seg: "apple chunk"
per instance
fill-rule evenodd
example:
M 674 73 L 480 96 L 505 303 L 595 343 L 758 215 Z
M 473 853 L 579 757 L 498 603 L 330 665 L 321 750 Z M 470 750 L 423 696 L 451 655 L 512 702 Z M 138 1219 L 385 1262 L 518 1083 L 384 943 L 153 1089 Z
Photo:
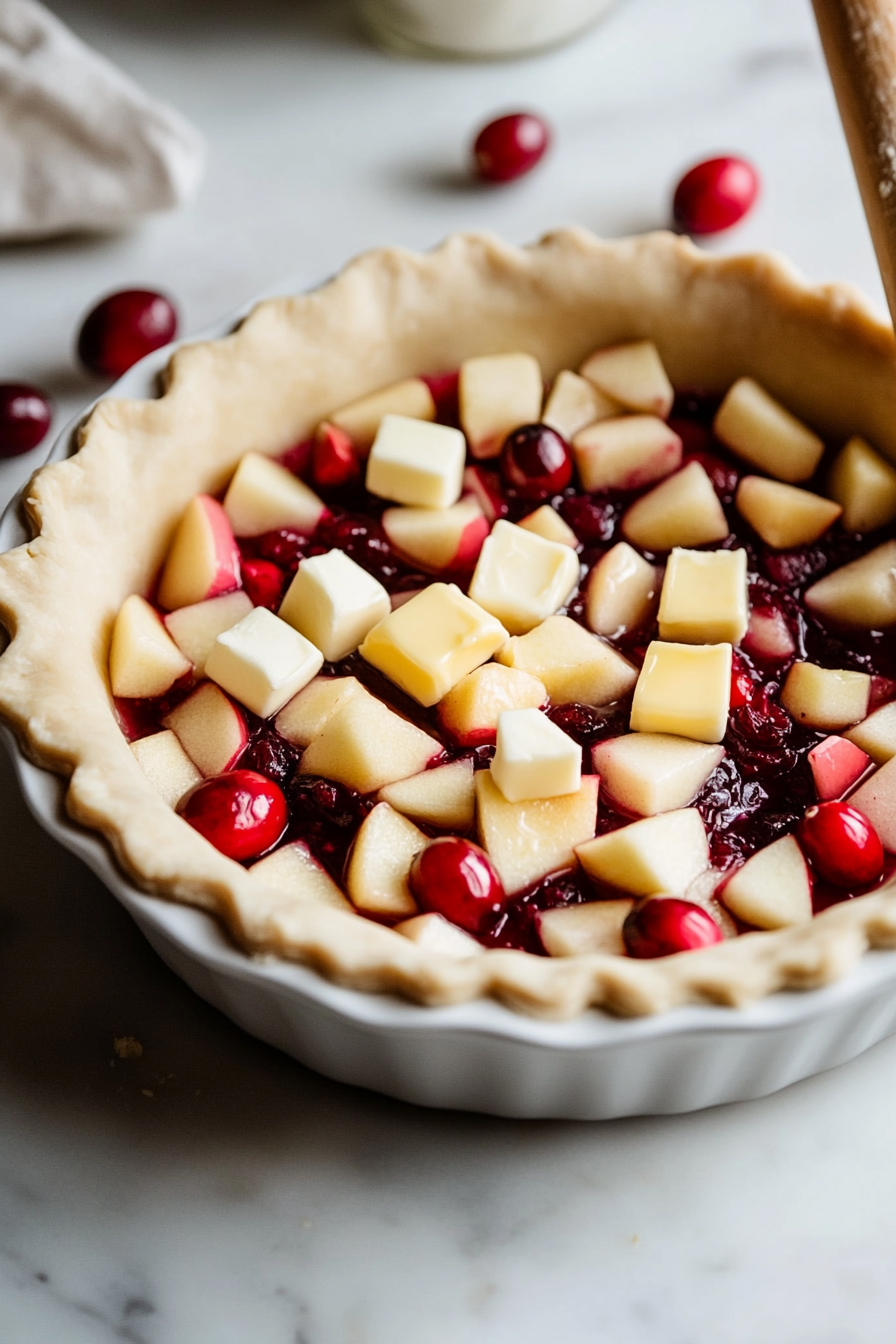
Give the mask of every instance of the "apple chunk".
M 168 805 L 174 809 L 183 795 L 200 782 L 202 775 L 187 755 L 174 733 L 168 729 L 130 743 L 132 753 L 149 781 Z
M 573 455 L 583 488 L 590 492 L 612 489 L 633 490 L 668 476 L 680 467 L 682 458 L 682 439 L 657 416 L 632 415 L 593 424 L 578 432 L 572 440 Z
M 473 826 L 475 806 L 472 759 L 467 758 L 434 768 L 387 785 L 379 791 L 378 800 L 387 802 L 397 811 L 427 825 L 459 833 L 465 832 Z
M 742 377 L 732 385 L 718 410 L 713 427 L 716 437 L 736 454 L 768 474 L 788 483 L 798 483 L 809 479 L 818 467 L 824 450 L 823 441 L 749 377 Z
M 245 718 L 239 708 L 213 683 L 207 682 L 199 687 L 162 720 L 163 726 L 175 732 L 184 749 L 205 777 L 217 775 L 233 768 L 248 744 L 249 736 Z
M 389 541 L 396 550 L 426 572 L 436 574 L 473 568 L 490 529 L 489 523 L 475 497 L 469 495 L 447 508 L 402 507 L 386 509 L 382 516 L 382 525 Z
M 896 541 L 888 541 L 856 560 L 830 573 L 809 588 L 805 594 L 806 605 L 823 620 L 854 629 L 880 629 L 896 624 Z
M 428 385 L 421 378 L 411 378 L 379 389 L 363 396 L 328 415 L 327 420 L 348 435 L 359 455 L 367 455 L 375 439 L 383 418 L 387 415 L 399 415 L 416 420 L 433 421 L 437 410 Z
M 869 755 L 876 765 L 883 765 L 896 755 L 896 701 L 884 705 L 848 731 L 845 735 L 847 739 Z
M 824 801 L 841 799 L 857 782 L 871 765 L 871 757 L 857 745 L 843 737 L 831 735 L 809 751 L 808 758 L 818 799 Z
M 638 821 L 579 845 L 576 853 L 586 873 L 597 881 L 637 896 L 648 896 L 664 893 L 679 895 L 684 893 L 694 879 L 709 867 L 709 852 L 706 834 L 699 812 L 694 807 L 666 812 Z
M 560 543 L 576 549 L 579 544 L 577 536 L 551 505 L 545 504 L 521 520 L 517 526 L 533 532 L 546 540 Z
M 252 610 L 253 604 L 245 590 L 239 589 L 232 592 L 169 612 L 164 618 L 165 625 L 180 650 L 194 664 L 194 674 L 197 678 L 205 675 L 205 665 L 218 635 L 232 628 Z
M 651 621 L 656 612 L 660 587 L 657 570 L 625 542 L 619 542 L 600 558 L 591 571 L 587 584 L 585 613 L 588 626 L 596 634 L 612 638 L 641 628 Z
M 580 367 L 579 373 L 592 382 L 604 393 L 631 410 L 649 413 L 664 419 L 671 410 L 674 399 L 674 390 L 663 366 L 656 345 L 650 340 L 640 340 L 598 350 L 591 354 Z
M 257 452 L 248 452 L 242 457 L 225 495 L 222 505 L 236 537 L 255 537 L 276 529 L 287 528 L 311 535 L 327 508 L 311 489 L 284 466 Z
M 353 908 L 340 889 L 302 841 L 296 841 L 283 846 L 249 867 L 251 873 L 285 898 L 289 907 L 326 906 L 348 912 Z
M 185 606 L 194 604 L 241 587 L 240 554 L 228 519 L 221 505 L 208 495 L 201 494 L 194 497 L 183 513 L 170 546 L 159 583 L 158 598 L 160 605 L 170 611 Z
M 547 688 L 539 678 L 523 671 L 493 663 L 487 663 L 466 676 L 440 701 L 438 710 L 440 723 L 456 742 L 465 746 L 477 746 L 495 742 L 499 716 L 506 709 L 541 708 L 548 700 Z
M 596 744 L 592 750 L 593 769 L 600 775 L 603 791 L 624 809 L 643 817 L 687 807 L 693 800 L 725 755 L 723 746 L 693 741 L 665 733 L 631 733 Z
M 506 800 L 487 771 L 478 771 L 474 777 L 477 803 L 477 822 L 480 839 L 500 877 L 505 890 L 509 894 L 519 891 L 553 871 L 573 865 L 575 847 L 593 835 L 596 823 L 599 781 L 596 776 L 584 776 L 576 793 L 554 798 L 512 802 Z
M 428 842 L 428 837 L 411 822 L 384 802 L 380 802 L 366 817 L 355 838 L 346 875 L 346 886 L 349 897 L 357 909 L 384 919 L 402 919 L 417 913 L 417 906 L 409 887 L 408 876 L 413 859 Z
M 109 659 L 109 673 L 113 695 L 124 698 L 156 697 L 165 693 L 177 680 L 191 671 L 191 664 L 174 642 L 154 609 L 139 595 L 134 594 L 125 599 L 115 619 L 112 634 Z
M 622 530 L 627 541 L 648 551 L 663 551 L 678 547 L 693 547 L 725 539 L 729 534 L 728 523 L 709 476 L 699 462 L 693 461 L 633 503 L 622 518 Z
M 796 721 L 807 727 L 829 731 L 836 731 L 857 723 L 866 717 L 870 693 L 871 679 L 868 674 L 854 671 L 825 669 L 808 662 L 795 662 L 790 670 L 781 692 L 781 703 Z
M 562 370 L 555 379 L 541 417 L 542 422 L 555 430 L 569 442 L 579 430 L 598 421 L 619 415 L 622 408 L 619 403 L 602 392 L 587 379 L 568 370 Z
M 318 676 L 292 698 L 276 716 L 275 725 L 276 731 L 290 743 L 304 748 L 318 735 L 332 715 L 346 703 L 356 696 L 366 697 L 370 694 L 356 677 L 326 677 Z
M 480 956 L 487 950 L 475 938 L 446 919 L 442 915 L 430 912 L 407 919 L 394 926 L 394 931 L 427 950 L 454 957 Z
M 542 374 L 537 360 L 527 353 L 507 353 L 469 358 L 461 363 L 458 390 L 461 427 L 466 435 L 472 455 L 479 459 L 497 457 L 508 433 L 524 424 L 539 422 L 543 395 Z
M 553 616 L 525 635 L 512 638 L 494 655 L 499 663 L 538 678 L 545 686 L 552 702 L 556 704 L 577 703 L 595 706 L 607 705 L 625 697 L 635 685 L 638 675 L 636 669 L 611 646 L 587 631 L 567 616 Z
M 855 436 L 848 441 L 832 463 L 828 484 L 831 495 L 843 508 L 842 526 L 849 532 L 868 533 L 896 519 L 896 469 L 876 452 L 862 438 Z
M 622 932 L 623 925 L 634 904 L 631 898 L 601 900 L 545 911 L 539 915 L 538 925 L 542 943 L 549 956 L 560 957 L 596 954 L 627 955 Z
M 793 836 L 785 836 L 753 854 L 741 868 L 728 880 L 719 893 L 720 898 L 728 909 L 739 919 L 758 928 L 770 930 L 807 922 L 813 917 L 811 878 L 799 844 Z
M 760 662 L 783 662 L 791 658 L 795 652 L 796 646 L 787 621 L 782 611 L 775 607 L 758 607 L 751 610 L 746 634 L 742 642 L 743 649 L 752 658 Z
M 373 696 L 356 696 L 344 703 L 326 722 L 304 751 L 300 767 L 303 774 L 320 775 L 344 784 L 362 794 L 371 793 L 390 783 L 420 773 L 442 750 L 441 743 L 401 717 Z
M 896 853 L 896 757 L 892 757 L 849 797 L 849 804 L 863 814 L 872 824 L 886 850 L 891 853 Z
M 839 504 L 811 492 L 781 482 L 750 475 L 741 478 L 736 491 L 735 503 L 739 512 L 767 545 L 779 549 L 788 549 L 810 544 L 818 540 L 841 515 L 842 510 Z

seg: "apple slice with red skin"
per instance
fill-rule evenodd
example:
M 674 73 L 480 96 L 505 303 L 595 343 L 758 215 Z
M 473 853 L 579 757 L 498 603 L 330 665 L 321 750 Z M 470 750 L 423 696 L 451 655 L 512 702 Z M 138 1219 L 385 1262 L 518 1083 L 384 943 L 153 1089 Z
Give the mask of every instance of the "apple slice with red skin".
M 539 708 L 547 702 L 548 694 L 543 682 L 531 674 L 493 663 L 486 663 L 466 676 L 439 701 L 438 712 L 441 726 L 459 745 L 471 747 L 495 743 L 498 719 L 502 712 L 510 709 Z
M 315 484 L 320 488 L 331 488 L 345 485 L 360 474 L 360 467 L 357 453 L 350 437 L 344 430 L 325 421 L 319 427 L 312 452 L 312 476 Z
M 402 555 L 430 574 L 444 574 L 473 569 L 491 527 L 474 496 L 467 496 L 448 508 L 441 509 L 409 507 L 386 508 L 382 516 L 382 526 L 391 545 Z
M 775 607 L 757 607 L 751 610 L 747 631 L 742 642 L 742 649 L 752 658 L 761 662 L 784 662 L 791 658 L 796 651 L 796 646 L 786 619 L 781 611 Z
M 130 745 L 133 755 L 151 784 L 170 807 L 174 808 L 183 796 L 203 778 L 200 772 L 184 750 L 174 732 L 165 730 L 134 741 Z
M 182 746 L 204 777 L 216 776 L 232 769 L 248 744 L 249 736 L 245 717 L 235 703 L 214 683 L 206 682 L 194 691 L 162 720 L 163 726 L 175 732 Z
M 181 651 L 193 664 L 195 678 L 204 677 L 205 664 L 218 635 L 231 628 L 252 611 L 253 602 L 249 594 L 242 588 L 196 604 L 179 608 L 164 617 L 164 623 L 169 633 Z
M 503 493 L 500 476 L 497 472 L 478 466 L 470 466 L 465 469 L 463 476 L 463 490 L 475 497 L 490 524 L 507 515 L 508 505 Z
M 198 494 L 187 506 L 175 532 L 163 569 L 158 591 L 158 599 L 161 606 L 170 611 L 206 600 L 239 588 L 241 584 L 240 553 L 229 521 L 220 503 L 207 494 Z
M 808 758 L 819 802 L 842 799 L 847 793 L 862 777 L 872 764 L 871 758 L 862 749 L 842 736 L 831 735 L 809 751 Z
M 147 601 L 133 593 L 124 602 L 118 612 L 113 627 L 109 659 L 109 672 L 113 696 L 125 698 L 150 698 L 162 695 L 178 680 L 192 670 L 192 664 L 177 646 L 158 615 Z

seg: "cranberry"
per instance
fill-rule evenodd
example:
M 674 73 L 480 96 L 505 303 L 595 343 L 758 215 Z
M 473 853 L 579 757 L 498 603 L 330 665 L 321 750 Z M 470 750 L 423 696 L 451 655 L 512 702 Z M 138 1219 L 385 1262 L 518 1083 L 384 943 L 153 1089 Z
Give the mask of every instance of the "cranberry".
M 415 856 L 410 872 L 410 887 L 418 902 L 423 908 L 440 914 L 453 923 L 473 934 L 481 933 L 490 918 L 499 912 L 505 901 L 505 895 L 501 882 L 486 853 L 471 841 L 453 836 L 443 836 L 432 841 Z
M 265 729 L 249 746 L 240 759 L 241 769 L 254 771 L 266 776 L 282 788 L 288 785 L 296 773 L 301 757 L 301 750 L 291 745 L 275 731 Z
M 736 652 L 732 659 L 731 685 L 729 706 L 732 711 L 750 703 L 753 693 L 753 682 L 746 665 Z
M 810 806 L 798 826 L 798 838 L 809 861 L 821 877 L 839 887 L 848 888 L 862 888 L 876 881 L 884 869 L 884 852 L 880 839 L 868 819 L 855 808 L 846 803 L 832 801 Z
M 755 168 L 742 158 L 730 155 L 710 159 L 695 165 L 682 177 L 674 192 L 673 213 L 676 224 L 682 231 L 699 236 L 718 233 L 735 225 L 748 213 L 757 198 L 759 190 L 759 177 Z
M 459 394 L 459 369 L 447 373 L 425 376 L 423 380 L 429 389 L 436 407 L 436 421 L 455 426 L 458 420 L 459 412 L 458 398 Z
M 473 150 L 477 174 L 481 179 L 492 182 L 506 182 L 524 175 L 536 165 L 550 145 L 550 134 L 547 124 L 539 117 L 530 113 L 514 113 L 495 119 L 482 128 L 475 140 Z
M 275 845 L 285 830 L 288 818 L 286 799 L 278 785 L 263 775 L 247 769 L 238 769 L 200 781 L 180 802 L 177 809 L 181 816 L 223 854 L 239 862 L 257 858 Z
M 721 929 L 703 908 L 686 900 L 670 897 L 654 897 L 636 905 L 625 920 L 622 933 L 629 956 L 642 959 L 655 958 L 712 945 L 723 940 Z
M 567 497 L 560 505 L 560 513 L 564 520 L 584 545 L 613 540 L 619 508 L 609 501 L 595 499 L 588 495 Z
M 304 558 L 309 544 L 308 536 L 286 528 L 266 533 L 256 539 L 256 545 L 261 557 L 283 567 L 293 573 L 297 568 L 300 560 Z
M 326 423 L 322 426 L 314 445 L 312 456 L 312 477 L 315 484 L 321 488 L 338 487 L 346 484 L 359 475 L 359 464 L 354 446 L 349 436 L 336 426 Z
M 302 477 L 306 474 L 311 460 L 314 444 L 314 440 L 308 439 L 296 443 L 279 455 L 279 462 L 294 475 Z
M 172 341 L 177 333 L 177 315 L 173 305 L 167 297 L 154 291 L 133 289 L 118 292 L 105 297 L 85 318 L 78 337 L 77 350 L 79 358 L 88 370 L 104 378 L 118 378 L 146 355 Z
M 243 585 L 254 606 L 260 606 L 276 612 L 281 602 L 284 578 L 283 571 L 272 561 L 258 558 L 242 560 L 241 569 Z
M 28 384 L 16 383 L 0 383 L 0 457 L 9 458 L 28 452 L 37 446 L 44 438 L 51 424 L 52 412 L 49 400 L 40 390 Z
M 626 732 L 626 715 L 601 713 L 593 707 L 573 702 L 550 707 L 546 716 L 578 744 L 582 746 L 589 746 L 609 736 L 614 736 Z
M 572 475 L 572 462 L 571 451 L 562 437 L 552 427 L 537 423 L 523 426 L 512 432 L 505 440 L 501 455 L 501 470 L 507 484 L 515 489 L 520 498 L 532 501 L 540 501 L 563 490 L 569 483 Z

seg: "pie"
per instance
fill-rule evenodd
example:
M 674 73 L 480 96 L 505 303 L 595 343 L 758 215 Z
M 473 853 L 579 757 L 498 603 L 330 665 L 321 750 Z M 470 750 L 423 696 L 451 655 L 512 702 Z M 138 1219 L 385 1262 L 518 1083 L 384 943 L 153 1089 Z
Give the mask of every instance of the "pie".
M 809 286 L 773 257 L 712 258 L 665 233 L 609 245 L 570 229 L 523 250 L 480 236 L 456 236 L 428 255 L 375 251 L 312 294 L 262 302 L 228 338 L 178 349 L 154 401 L 103 400 L 82 427 L 78 454 L 37 473 L 23 503 L 34 539 L 0 558 L 0 615 L 12 638 L 0 661 L 0 710 L 33 762 L 67 776 L 69 816 L 105 836 L 121 866 L 144 891 L 211 911 L 245 950 L 301 961 L 343 984 L 441 1005 L 492 995 L 527 1013 L 568 1018 L 592 1006 L 637 1015 L 692 1001 L 739 1005 L 782 988 L 811 988 L 841 977 L 867 948 L 896 945 L 896 900 L 888 882 L 896 848 L 896 375 L 892 333 L 850 288 Z

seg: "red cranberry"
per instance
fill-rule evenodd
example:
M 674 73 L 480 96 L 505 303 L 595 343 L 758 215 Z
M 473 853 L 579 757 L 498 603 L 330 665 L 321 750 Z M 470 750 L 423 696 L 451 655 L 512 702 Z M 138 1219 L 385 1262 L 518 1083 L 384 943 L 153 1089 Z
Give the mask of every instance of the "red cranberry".
M 177 333 L 177 315 L 173 305 L 167 297 L 154 291 L 134 289 L 117 292 L 106 297 L 85 318 L 78 337 L 77 350 L 79 358 L 86 368 L 100 377 L 116 379 L 146 355 L 172 341 Z
M 514 113 L 497 118 L 486 125 L 478 134 L 473 147 L 476 170 L 479 177 L 489 182 L 504 182 L 516 179 L 530 171 L 541 158 L 549 146 L 550 134 L 547 124 L 538 116 L 528 113 Z
M 735 652 L 732 659 L 731 686 L 729 708 L 733 710 L 749 704 L 753 694 L 753 682 L 746 665 Z
M 322 426 L 312 452 L 312 479 L 319 488 L 336 487 L 344 485 L 359 475 L 359 464 L 355 448 L 349 436 L 335 425 L 327 423 Z
M 618 507 L 608 500 L 595 499 L 588 495 L 578 495 L 565 498 L 560 506 L 560 514 L 584 545 L 591 545 L 612 540 L 615 531 L 618 511 Z
M 239 769 L 200 781 L 180 802 L 177 809 L 180 815 L 223 854 L 238 861 L 250 860 L 258 857 L 274 846 L 283 834 L 288 820 L 287 804 L 283 792 L 273 781 L 254 771 Z
M 562 437 L 551 427 L 537 423 L 523 426 L 512 432 L 505 440 L 501 455 L 501 470 L 507 484 L 515 489 L 521 498 L 533 501 L 542 500 L 561 491 L 568 485 L 572 475 L 572 458 L 570 449 Z
M 272 561 L 265 559 L 248 559 L 242 561 L 241 568 L 243 585 L 254 606 L 264 607 L 275 612 L 279 607 L 282 595 L 284 578 L 283 571 Z
M 298 442 L 279 455 L 279 462 L 288 470 L 298 477 L 304 477 L 308 469 L 311 460 L 314 444 L 313 440 L 309 439 Z
M 880 839 L 868 819 L 855 808 L 846 803 L 833 801 L 814 805 L 808 808 L 798 827 L 798 839 L 809 861 L 821 877 L 839 887 L 853 889 L 866 887 L 880 878 L 884 865 L 884 852 Z
M 305 557 L 309 547 L 309 538 L 305 535 L 288 528 L 268 532 L 257 538 L 255 543 L 263 558 L 293 572 L 297 569 L 300 560 Z
M 44 438 L 51 424 L 52 412 L 49 400 L 40 390 L 27 384 L 17 383 L 0 383 L 0 457 L 9 458 L 28 452 L 37 446 Z
M 868 708 L 869 712 L 893 700 L 896 695 L 896 681 L 880 675 L 872 675 Z
M 697 164 L 682 177 L 674 193 L 673 212 L 676 225 L 684 232 L 696 235 L 710 235 L 726 230 L 740 221 L 751 209 L 759 193 L 759 179 L 757 171 L 750 163 L 736 156 L 721 156 Z
M 635 906 L 625 920 L 622 933 L 629 956 L 642 959 L 655 958 L 712 945 L 722 940 L 722 933 L 718 925 L 702 907 L 682 899 L 670 897 L 655 897 Z
M 415 858 L 410 871 L 411 890 L 421 907 L 440 914 L 453 923 L 471 933 L 476 934 L 482 931 L 490 917 L 500 910 L 506 898 L 501 882 L 486 853 L 471 841 L 453 836 L 444 836 L 431 841 Z
M 456 425 L 458 417 L 459 370 L 446 373 L 424 376 L 423 380 L 427 385 L 435 403 L 437 421 L 451 425 Z

